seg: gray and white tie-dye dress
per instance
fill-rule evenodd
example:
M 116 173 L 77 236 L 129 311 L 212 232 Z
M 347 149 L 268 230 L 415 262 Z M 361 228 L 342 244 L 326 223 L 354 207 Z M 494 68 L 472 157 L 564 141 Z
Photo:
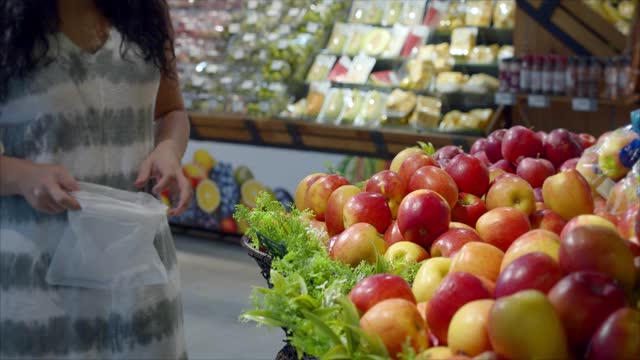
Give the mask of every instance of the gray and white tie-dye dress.
M 110 291 L 56 286 L 50 285 L 44 280 L 50 261 L 67 223 L 65 214 L 50 216 L 33 210 L 21 196 L 0 197 L 0 359 L 186 359 L 178 272 L 174 245 L 168 226 L 155 239 L 155 246 L 169 274 L 170 283 L 131 290 Z M 50 60 L 26 78 L 10 83 L 8 97 L 0 103 L 0 139 L 6 155 L 36 162 L 63 165 L 80 181 L 95 183 L 132 191 L 138 167 L 152 149 L 154 141 L 153 120 L 160 73 L 153 65 L 142 60 L 139 50 L 131 44 L 124 58 L 120 56 L 121 35 L 113 28 L 108 42 L 94 55 L 83 51 L 61 33 L 51 36 Z

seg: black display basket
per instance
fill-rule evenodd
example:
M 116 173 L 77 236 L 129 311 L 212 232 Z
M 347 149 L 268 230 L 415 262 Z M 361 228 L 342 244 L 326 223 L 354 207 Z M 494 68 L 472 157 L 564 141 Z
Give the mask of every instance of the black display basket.
M 243 236 L 241 240 L 241 244 L 251 258 L 255 260 L 259 267 L 262 275 L 266 281 L 269 288 L 273 286 L 270 280 L 270 276 L 272 257 L 269 253 L 265 252 L 267 247 L 274 251 L 278 252 L 282 257 L 286 252 L 286 248 L 282 245 L 258 233 L 259 242 L 264 247 L 261 249 L 256 249 L 251 245 L 251 241 L 247 236 Z M 275 360 L 298 360 L 298 354 L 296 348 L 286 341 L 285 342 L 285 346 L 277 353 Z M 308 355 L 304 355 L 301 360 L 317 360 L 317 358 Z M 287 329 L 283 328 L 286 335 Z

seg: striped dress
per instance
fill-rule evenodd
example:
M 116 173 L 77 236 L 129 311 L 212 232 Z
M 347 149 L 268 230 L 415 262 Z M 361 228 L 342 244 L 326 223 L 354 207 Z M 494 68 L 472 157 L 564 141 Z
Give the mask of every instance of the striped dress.
M 21 196 L 0 197 L 0 359 L 186 359 L 179 280 L 175 248 L 168 225 L 156 236 L 155 247 L 169 274 L 170 283 L 129 290 L 112 291 L 56 286 L 46 283 L 45 276 L 61 235 L 68 225 L 65 214 L 52 216 L 37 212 Z M 49 59 L 25 79 L 10 82 L 8 97 L 0 102 L 0 141 L 4 147 L 5 155 L 42 163 L 64 165 L 77 180 L 131 190 L 140 164 L 154 147 L 154 107 L 161 74 L 152 64 L 144 61 L 138 49 L 132 43 L 123 59 L 120 54 L 121 36 L 114 28 L 107 43 L 94 54 L 82 50 L 62 33 L 51 35 Z

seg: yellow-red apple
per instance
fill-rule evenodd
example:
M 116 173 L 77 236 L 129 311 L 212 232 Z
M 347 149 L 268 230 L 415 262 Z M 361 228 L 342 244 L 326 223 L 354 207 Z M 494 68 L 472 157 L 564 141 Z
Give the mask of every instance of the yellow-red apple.
M 487 351 L 491 350 L 491 346 L 488 334 L 488 322 L 490 310 L 494 304 L 494 300 L 490 299 L 472 301 L 462 306 L 455 314 L 451 320 L 448 332 L 447 341 L 448 347 L 455 353 L 462 353 L 471 356 L 475 356 Z
M 349 293 L 348 297 L 358 310 L 362 314 L 366 313 L 369 309 L 378 303 L 387 299 L 400 298 L 411 302 L 415 304 L 416 302 L 410 286 L 402 277 L 390 274 L 375 274 L 366 277 L 356 284 Z
M 481 216 L 476 223 L 476 229 L 481 237 L 484 241 L 497 247 L 505 252 L 513 242 L 521 235 L 529 231 L 530 227 L 528 216 L 520 210 L 512 207 L 500 207 L 491 210 Z
M 378 232 L 384 234 L 391 223 L 392 219 L 391 211 L 385 197 L 378 193 L 362 192 L 348 200 L 343 209 L 344 227 L 347 228 L 354 224 L 363 222 L 373 225 Z
M 471 242 L 464 245 L 456 254 L 453 258 L 450 270 L 452 272 L 458 271 L 470 273 L 479 277 L 483 277 L 495 282 L 498 277 L 504 254 L 501 250 L 494 246 L 483 242 Z
M 420 189 L 425 189 L 432 190 L 444 197 L 451 208 L 455 206 L 458 200 L 458 189 L 455 182 L 447 172 L 440 168 L 435 166 L 425 166 L 416 170 L 411 176 L 407 187 L 409 192 L 410 192 Z
M 475 227 L 478 218 L 486 213 L 487 209 L 483 200 L 473 194 L 459 193 L 457 201 L 452 209 L 451 215 L 452 217 L 452 221 L 463 223 L 471 227 Z
M 378 193 L 382 195 L 387 199 L 393 218 L 396 218 L 398 206 L 407 193 L 406 184 L 398 174 L 389 170 L 384 170 L 373 175 L 366 183 L 364 189 L 365 191 L 370 192 Z
M 308 189 L 305 198 L 305 206 L 313 211 L 317 220 L 324 221 L 325 210 L 326 210 L 328 200 L 333 191 L 344 185 L 349 185 L 349 181 L 341 175 L 331 174 L 320 178 L 311 185 Z
M 500 207 L 513 207 L 519 209 L 528 216 L 535 210 L 535 197 L 532 186 L 525 180 L 517 176 L 509 176 L 496 180 L 489 190 L 486 196 L 486 203 L 487 209 L 491 210 Z
M 344 231 L 344 222 L 343 209 L 347 202 L 354 196 L 362 192 L 358 187 L 351 185 L 343 185 L 335 190 L 330 196 L 327 202 L 325 213 L 325 220 L 328 232 L 331 237 Z
M 442 257 L 437 258 L 431 258 L 423 262 L 418 271 L 414 279 L 412 286 L 412 290 L 417 301 L 420 302 L 428 302 L 449 272 L 451 264 L 451 259 Z
M 418 245 L 414 243 L 406 241 L 402 241 L 393 244 L 388 248 L 383 257 L 389 261 L 394 260 L 401 260 L 405 262 L 412 262 L 417 263 L 429 258 L 429 253 L 425 249 Z
M 398 173 L 401 165 L 405 159 L 412 155 L 419 154 L 427 154 L 423 149 L 416 147 L 409 147 L 411 148 L 406 148 L 399 152 L 392 160 L 389 169 L 394 172 Z
M 547 209 L 540 210 L 536 210 L 530 217 L 531 225 L 533 229 L 541 229 L 550 231 L 560 235 L 560 234 L 567 222 L 566 220 L 556 213 L 551 210 Z
M 458 251 L 461 248 L 466 244 L 472 242 L 481 242 L 483 241 L 475 230 L 472 230 L 464 228 L 459 228 L 457 229 L 450 229 L 435 240 L 430 249 L 431 256 L 436 257 L 440 256 L 452 258 Z
M 577 170 L 568 170 L 547 178 L 543 185 L 543 196 L 545 204 L 548 208 L 561 215 L 564 219 L 568 221 L 574 217 L 583 214 L 593 214 L 594 204 L 592 193 L 588 183 Z
M 307 191 L 312 184 L 322 177 L 327 174 L 321 173 L 314 173 L 307 176 L 300 181 L 297 187 L 295 194 L 295 198 L 294 202 L 296 207 L 300 210 L 306 209 L 306 197 Z
M 352 266 L 355 267 L 363 261 L 373 264 L 377 261 L 377 255 L 382 256 L 386 250 L 386 244 L 381 236 L 372 225 L 365 223 L 357 223 L 346 229 L 337 237 L 331 249 L 330 255 L 332 259 L 335 259 Z
M 503 259 L 500 269 L 502 271 L 511 263 L 519 257 L 529 253 L 538 252 L 542 252 L 550 256 L 557 262 L 560 243 L 560 239 L 558 235 L 550 231 L 539 229 L 532 230 L 518 237 L 507 250 Z

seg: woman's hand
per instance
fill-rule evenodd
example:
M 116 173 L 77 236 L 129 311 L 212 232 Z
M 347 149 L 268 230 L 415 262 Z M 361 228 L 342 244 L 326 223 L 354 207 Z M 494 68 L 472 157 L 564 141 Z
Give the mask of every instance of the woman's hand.
M 157 145 L 153 151 L 143 162 L 140 168 L 138 177 L 135 183 L 136 187 L 142 187 L 153 177 L 159 180 L 152 190 L 153 193 L 158 194 L 167 189 L 173 194 L 178 196 L 178 205 L 174 208 L 170 210 L 170 215 L 180 215 L 185 211 L 191 200 L 192 192 L 191 185 L 182 172 L 182 168 L 180 160 L 179 152 L 176 145 L 170 140 L 165 140 Z
M 18 185 L 20 193 L 33 208 L 42 212 L 49 214 L 55 214 L 70 210 L 80 210 L 80 204 L 68 193 L 79 190 L 79 185 L 72 175 L 62 166 L 54 165 L 26 163 L 25 161 L 23 171 L 23 181 Z

